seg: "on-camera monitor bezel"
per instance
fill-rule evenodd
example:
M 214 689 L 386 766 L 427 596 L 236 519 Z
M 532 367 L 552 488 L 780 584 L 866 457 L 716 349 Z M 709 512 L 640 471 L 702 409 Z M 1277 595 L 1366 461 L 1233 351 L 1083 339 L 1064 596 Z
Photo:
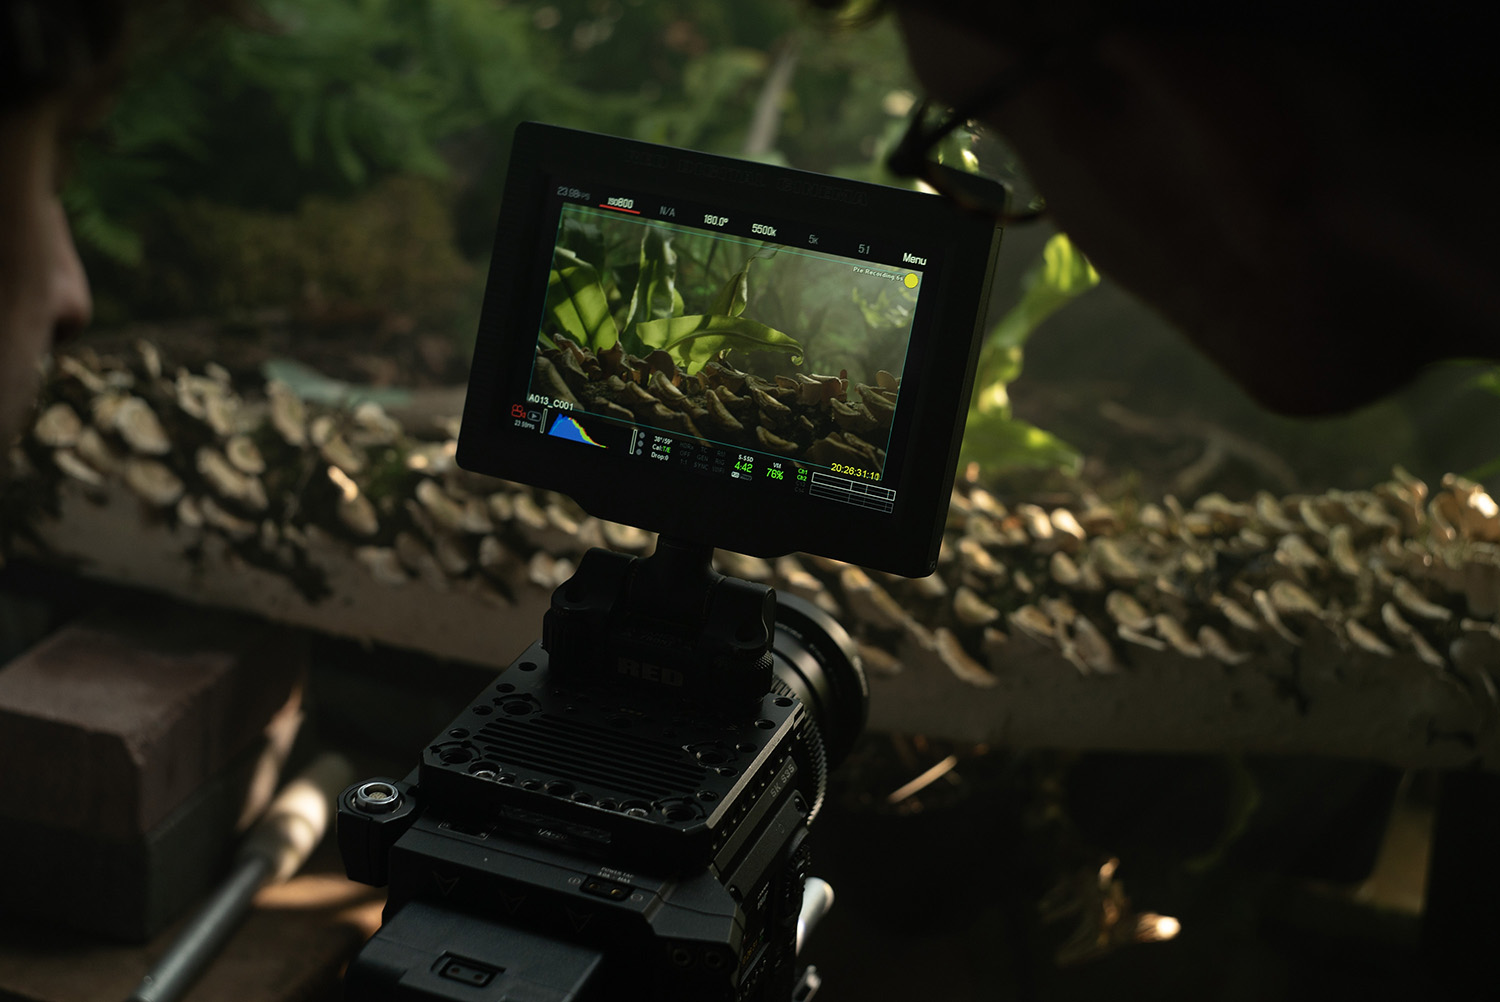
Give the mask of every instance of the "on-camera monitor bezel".
M 992 223 L 923 193 L 527 122 L 515 132 L 456 455 L 462 468 L 565 493 L 594 516 L 756 556 L 806 551 L 915 577 L 934 570 L 967 406 L 1000 230 Z M 627 448 L 598 448 L 546 433 L 560 414 L 533 392 L 532 377 L 563 205 L 650 214 L 684 207 L 698 216 L 666 220 L 673 225 L 746 237 L 775 231 L 775 242 L 803 256 L 832 255 L 889 269 L 911 268 L 920 285 L 883 468 L 862 478 L 833 476 L 830 467 L 679 435 L 653 458 L 661 433 L 642 424 Z M 850 378 L 846 393 L 855 405 L 864 399 Z M 717 232 L 706 225 L 709 219 L 730 221 Z M 731 470 L 744 454 L 746 474 Z M 580 410 L 578 419 L 606 420 Z

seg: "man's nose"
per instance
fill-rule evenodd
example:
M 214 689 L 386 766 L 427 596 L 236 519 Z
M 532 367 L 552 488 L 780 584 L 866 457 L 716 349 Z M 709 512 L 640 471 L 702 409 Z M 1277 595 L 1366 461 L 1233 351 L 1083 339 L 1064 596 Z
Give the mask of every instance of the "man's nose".
M 92 318 L 92 299 L 88 280 L 76 247 L 60 201 L 54 201 L 51 210 L 54 214 L 53 227 L 54 239 L 48 278 L 49 311 L 52 317 L 54 342 L 60 342 L 78 333 L 86 327 Z

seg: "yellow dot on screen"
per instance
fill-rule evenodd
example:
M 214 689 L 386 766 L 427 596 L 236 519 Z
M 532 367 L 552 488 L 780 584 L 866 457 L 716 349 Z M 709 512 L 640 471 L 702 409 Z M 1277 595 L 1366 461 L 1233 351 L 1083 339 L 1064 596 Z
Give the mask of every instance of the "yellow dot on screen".
M 907 288 L 912 289 L 916 288 L 920 279 L 916 273 L 908 273 L 904 279 L 904 284 Z

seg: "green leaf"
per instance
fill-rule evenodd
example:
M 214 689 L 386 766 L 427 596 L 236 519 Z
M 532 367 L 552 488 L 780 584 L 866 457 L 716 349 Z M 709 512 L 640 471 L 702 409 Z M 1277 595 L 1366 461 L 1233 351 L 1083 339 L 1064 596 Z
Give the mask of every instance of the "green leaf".
M 635 334 L 647 348 L 666 350 L 691 375 L 701 370 L 705 364 L 723 351 L 736 349 L 747 352 L 774 351 L 790 354 L 792 365 L 802 365 L 803 348 L 797 340 L 782 332 L 747 318 L 723 315 L 692 315 L 671 319 L 656 320 L 636 324 Z
M 346 98 L 338 97 L 329 100 L 324 109 L 324 125 L 328 142 L 340 171 L 351 184 L 358 185 L 365 180 L 367 173 L 365 164 L 351 139 L 348 128 L 350 105 Z
M 1099 282 L 1099 276 L 1087 259 L 1073 247 L 1065 234 L 1057 234 L 1045 246 L 1041 261 L 1025 275 L 1021 300 L 994 326 L 981 349 L 961 453 L 961 462 L 975 462 L 988 471 L 1021 468 L 1059 468 L 1077 471 L 1081 462 L 1078 451 L 1052 434 L 1013 418 L 1007 386 L 1021 375 L 1024 343 L 1048 316 Z
M 684 308 L 682 297 L 676 288 L 677 258 L 666 232 L 656 227 L 648 227 L 642 237 L 640 249 L 640 268 L 636 286 L 627 315 L 627 320 L 647 321 L 672 318 L 681 314 Z
M 976 413 L 971 411 L 960 450 L 960 464 L 974 462 L 987 471 L 1024 468 L 1059 469 L 1075 472 L 1081 467 L 1081 456 L 1075 448 L 1053 435 L 1026 422 L 995 413 Z
M 1045 319 L 1066 303 L 1099 284 L 1100 277 L 1087 258 L 1075 249 L 1066 235 L 1060 233 L 1053 236 L 1044 248 L 1042 261 L 1031 269 L 1022 281 L 1024 291 L 1021 299 L 999 322 L 986 340 L 1000 347 L 1020 347 Z
M 600 227 L 596 224 L 575 219 L 565 219 L 562 224 L 558 246 L 564 247 L 602 273 L 606 270 L 607 250 Z
M 596 351 L 614 346 L 620 336 L 609 308 L 608 300 L 595 269 L 565 248 L 556 248 L 554 262 L 556 266 L 550 273 L 546 308 L 559 327 L 579 344 Z
M 729 279 L 716 297 L 711 309 L 712 314 L 737 317 L 742 314 L 748 303 L 748 273 L 751 261 L 747 261 L 743 269 Z
M 1020 376 L 1023 358 L 1023 345 L 1042 322 L 1059 308 L 1099 284 L 1099 276 L 1084 256 L 1075 249 L 1065 234 L 1056 234 L 1046 245 L 1041 259 L 1022 280 L 1023 292 L 1021 299 L 996 325 L 986 338 L 978 360 L 971 411 L 1009 417 L 1008 398 L 1003 388 Z
M 1472 384 L 1477 388 L 1493 394 L 1500 395 L 1500 367 L 1495 367 L 1476 377 Z

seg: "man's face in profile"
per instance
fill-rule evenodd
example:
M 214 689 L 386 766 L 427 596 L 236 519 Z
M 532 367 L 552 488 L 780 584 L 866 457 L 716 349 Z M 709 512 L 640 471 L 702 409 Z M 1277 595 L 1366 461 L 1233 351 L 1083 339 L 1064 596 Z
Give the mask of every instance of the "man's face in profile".
M 36 393 L 39 363 L 56 339 L 87 324 L 92 306 L 88 285 L 57 193 L 62 156 L 61 141 L 67 107 L 64 99 L 54 97 L 0 112 L 0 236 L 0 446 L 8 445 L 23 425 Z

